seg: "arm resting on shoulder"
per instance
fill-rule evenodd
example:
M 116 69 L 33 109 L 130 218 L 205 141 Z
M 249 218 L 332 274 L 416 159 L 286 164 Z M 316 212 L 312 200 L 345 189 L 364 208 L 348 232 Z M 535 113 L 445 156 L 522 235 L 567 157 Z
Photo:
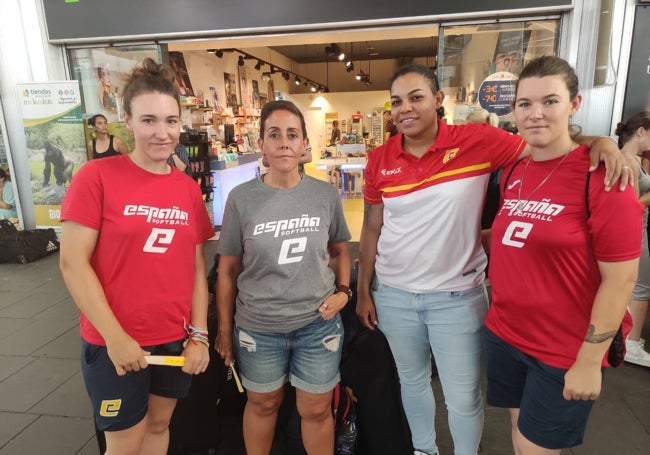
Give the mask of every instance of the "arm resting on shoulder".
M 125 332 L 109 306 L 102 286 L 90 262 L 98 237 L 98 231 L 75 222 L 65 220 L 62 224 L 60 260 L 60 267 L 64 281 L 74 301 L 79 309 L 101 335 L 106 343 L 109 355 L 119 375 L 124 375 L 127 369 L 137 371 L 148 366 L 143 356 L 149 353 L 141 349 L 137 342 Z
M 590 172 L 598 168 L 600 161 L 604 162 L 606 169 L 606 174 L 604 183 L 606 191 L 609 191 L 615 182 L 620 179 L 619 189 L 623 191 L 628 184 L 634 186 L 638 175 L 634 167 L 628 166 L 616 143 L 612 138 L 605 136 L 600 137 L 594 136 L 580 136 L 580 143 L 590 148 Z M 532 152 L 531 147 L 527 144 L 521 154 L 519 159 L 529 156 Z
M 611 137 L 605 136 L 581 136 L 580 143 L 586 145 L 590 148 L 590 171 L 595 170 L 601 161 L 606 165 L 605 188 L 608 191 L 620 177 L 619 186 L 619 190 L 623 191 L 627 185 L 635 186 L 638 178 L 638 171 L 637 166 L 630 166 L 626 164 L 626 160 L 620 151 L 617 144 Z
M 377 324 L 377 319 L 375 307 L 370 294 L 371 283 L 375 273 L 375 266 L 378 242 L 383 224 L 383 204 L 371 204 L 365 203 L 364 210 L 364 217 L 360 239 L 360 253 L 357 290 L 358 294 L 357 299 L 357 315 L 360 320 L 362 325 L 372 330 Z
M 600 394 L 602 381 L 601 364 L 622 321 L 634 287 L 637 276 L 639 259 L 617 262 L 598 262 L 602 280 L 596 295 L 592 309 L 589 327 L 574 364 L 568 371 L 565 376 L 564 398 L 578 400 L 595 400 Z

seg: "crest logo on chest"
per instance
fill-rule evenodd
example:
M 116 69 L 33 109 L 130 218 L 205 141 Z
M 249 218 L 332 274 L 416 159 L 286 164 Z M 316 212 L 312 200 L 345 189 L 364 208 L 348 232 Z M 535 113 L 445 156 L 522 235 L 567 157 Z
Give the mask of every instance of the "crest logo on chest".
M 442 161 L 444 162 L 442 163 L 446 163 L 456 157 L 459 151 L 459 148 L 454 148 L 446 151 Z

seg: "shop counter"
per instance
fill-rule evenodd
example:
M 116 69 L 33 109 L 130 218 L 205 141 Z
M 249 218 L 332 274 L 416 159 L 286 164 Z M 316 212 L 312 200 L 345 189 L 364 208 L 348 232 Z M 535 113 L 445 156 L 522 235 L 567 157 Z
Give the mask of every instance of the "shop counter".
M 356 144 L 358 143 L 349 143 L 347 144 L 337 144 L 337 153 L 339 156 L 352 155 L 365 155 L 366 151 L 366 146 L 362 143 Z
M 313 163 L 313 168 L 325 171 L 328 181 L 342 190 L 343 194 L 351 195 L 352 194 L 361 194 L 366 163 L 366 157 L 350 157 L 346 159 L 342 158 L 325 158 Z M 359 144 L 345 144 L 348 145 L 361 145 Z
M 214 191 L 212 205 L 213 203 L 214 224 L 221 227 L 223 220 L 223 214 L 228 195 L 235 186 L 253 179 L 260 175 L 260 168 L 259 161 L 262 157 L 262 153 L 251 153 L 247 154 L 239 155 L 236 164 L 234 162 L 216 161 L 211 161 L 211 171 L 214 181 L 213 185 Z

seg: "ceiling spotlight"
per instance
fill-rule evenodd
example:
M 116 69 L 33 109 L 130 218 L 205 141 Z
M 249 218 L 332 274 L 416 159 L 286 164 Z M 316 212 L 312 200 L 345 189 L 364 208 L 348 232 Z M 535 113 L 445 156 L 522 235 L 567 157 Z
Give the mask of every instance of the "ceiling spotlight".
M 267 82 L 271 80 L 272 78 L 270 73 L 268 72 L 263 72 L 261 77 L 263 81 Z
M 245 65 L 244 56 L 242 56 L 240 55 L 238 59 L 238 64 L 239 66 L 243 66 Z
M 271 65 L 270 66 L 270 73 L 271 75 L 276 73 L 278 70 L 279 69 Z
M 301 80 L 297 75 L 295 78 L 295 85 L 299 85 L 301 84 Z
M 355 77 L 356 80 L 359 81 L 361 80 L 363 76 L 362 75 L 361 73 L 357 73 L 357 75 Z
M 316 86 L 315 85 L 311 85 L 310 91 L 311 90 L 312 92 L 316 92 L 317 90 Z
M 352 61 L 348 61 L 345 65 L 347 73 L 348 72 L 352 72 L 354 69 L 354 65 Z
M 258 60 L 258 61 L 254 68 L 259 71 L 261 68 L 263 64 L 262 62 Z
M 345 54 L 342 50 L 336 43 L 332 43 L 331 46 L 327 46 L 325 49 L 326 54 L 329 56 L 335 56 L 339 61 L 343 61 L 345 58 Z
M 282 76 L 284 80 L 288 81 L 290 77 L 289 72 L 287 71 L 282 71 Z
M 220 49 L 218 50 L 216 50 L 215 53 L 216 57 L 221 58 L 223 57 L 224 53 L 224 51 Z

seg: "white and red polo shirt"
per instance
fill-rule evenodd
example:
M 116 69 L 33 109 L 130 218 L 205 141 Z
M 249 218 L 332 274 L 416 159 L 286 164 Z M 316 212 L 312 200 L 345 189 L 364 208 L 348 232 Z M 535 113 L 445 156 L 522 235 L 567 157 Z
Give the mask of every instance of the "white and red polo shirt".
M 480 242 L 480 219 L 490 172 L 517 161 L 526 144 L 521 137 L 484 124 L 450 126 L 439 120 L 437 140 L 420 159 L 402 149 L 402 133 L 392 137 L 386 143 L 370 153 L 366 168 L 364 198 L 367 204 L 384 204 L 384 216 L 375 268 L 379 280 L 388 286 L 419 293 L 472 289 L 483 281 L 487 258 Z

